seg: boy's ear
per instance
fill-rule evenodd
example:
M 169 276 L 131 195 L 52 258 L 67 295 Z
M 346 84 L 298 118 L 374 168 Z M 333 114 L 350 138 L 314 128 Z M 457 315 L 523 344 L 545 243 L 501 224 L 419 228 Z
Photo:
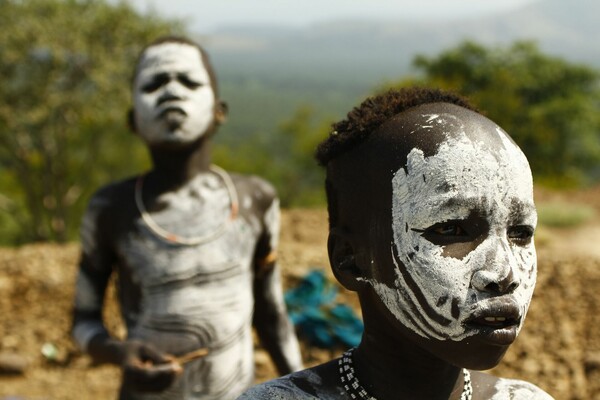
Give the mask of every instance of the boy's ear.
M 136 129 L 135 121 L 134 110 L 133 108 L 130 108 L 127 113 L 127 125 L 131 132 L 135 133 L 137 132 Z
M 329 234 L 328 241 L 328 250 L 329 258 L 333 273 L 342 286 L 351 291 L 357 291 L 365 283 L 362 279 L 364 276 L 363 270 L 359 264 L 359 259 L 358 250 L 349 233 L 342 229 L 336 228 L 332 228 Z
M 215 119 L 218 125 L 221 125 L 225 123 L 227 119 L 228 113 L 228 105 L 225 101 L 219 100 L 216 106 L 215 113 Z

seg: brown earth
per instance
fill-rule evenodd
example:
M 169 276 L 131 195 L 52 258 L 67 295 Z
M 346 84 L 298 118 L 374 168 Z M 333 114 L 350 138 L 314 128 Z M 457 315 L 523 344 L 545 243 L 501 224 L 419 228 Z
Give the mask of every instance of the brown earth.
M 524 329 L 499 366 L 490 373 L 527 380 L 538 385 L 558 399 L 600 399 L 600 220 L 600 189 L 583 193 L 570 194 L 538 193 L 536 201 L 557 200 L 586 203 L 596 209 L 596 217 L 575 229 L 539 228 L 537 235 L 539 266 L 538 283 Z M 70 312 L 78 253 L 78 244 L 59 245 L 42 244 L 0 249 L 0 356 L 18 355 L 28 362 L 23 374 L 0 374 L 0 400 L 69 400 L 114 399 L 119 381 L 119 370 L 112 366 L 92 366 L 88 358 L 78 352 L 69 337 Z M 329 272 L 326 251 L 326 213 L 321 210 L 293 210 L 284 212 L 281 249 L 284 283 L 287 288 L 312 268 L 321 268 Z M 274 369 L 266 353 L 256 348 L 257 382 L 274 377 Z M 306 366 L 310 366 L 331 358 L 339 353 L 303 348 Z M 115 334 L 122 334 L 114 303 L 110 302 L 106 316 Z M 341 292 L 340 299 L 358 307 L 353 294 Z M 54 350 L 56 354 L 42 355 L 42 348 Z

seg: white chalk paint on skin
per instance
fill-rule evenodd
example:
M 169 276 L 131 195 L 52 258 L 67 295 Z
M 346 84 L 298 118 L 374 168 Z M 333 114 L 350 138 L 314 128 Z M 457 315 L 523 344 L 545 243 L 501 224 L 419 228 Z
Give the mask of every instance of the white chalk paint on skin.
M 136 130 L 149 145 L 164 143 L 189 143 L 195 141 L 204 134 L 213 122 L 216 101 L 209 74 L 198 49 L 188 44 L 170 42 L 150 47 L 145 51 L 138 68 L 134 84 L 134 103 Z M 180 122 L 178 128 L 172 128 L 166 115 L 162 114 L 166 109 L 173 109 L 171 117 Z M 154 80 L 161 75 L 168 76 L 168 81 L 150 91 L 148 87 L 152 86 Z M 172 98 L 168 101 L 159 103 L 164 96 Z M 190 83 L 199 86 L 190 88 Z M 181 76 L 186 77 L 183 82 Z
M 268 209 L 265 214 L 265 224 L 268 229 L 268 231 L 272 233 L 270 240 L 270 244 L 273 249 L 277 248 L 279 240 L 280 232 L 280 218 L 281 220 L 280 211 L 279 200 L 276 198 Z
M 211 350 L 208 356 L 187 364 L 176 389 L 182 391 L 184 397 L 234 398 L 252 383 L 254 371 L 251 323 L 254 302 L 252 290 L 252 265 L 254 250 L 262 225 L 256 223 L 251 215 L 249 220 L 240 215 L 228 225 L 222 236 L 207 244 L 181 246 L 167 243 L 147 228 L 141 219 L 137 221 L 138 228 L 119 243 L 119 253 L 125 258 L 133 280 L 138 281 L 142 292 L 141 312 L 129 332 L 130 337 L 140 337 L 152 341 L 156 336 L 161 342 L 152 344 L 170 353 L 173 347 L 162 346 L 185 346 L 185 352 L 205 346 Z M 230 201 L 227 190 L 218 177 L 212 174 L 201 174 L 183 188 L 160 198 L 164 208 L 151 214 L 153 219 L 171 232 L 180 235 L 201 235 L 220 225 L 230 214 Z
M 191 181 L 174 191 L 168 192 L 157 198 L 156 202 L 162 206 L 162 210 L 150 213 L 152 218 L 161 228 L 182 237 L 204 236 L 217 229 L 229 220 L 231 215 L 231 201 L 229 193 L 221 178 L 212 172 L 197 174 Z
M 551 396 L 536 386 L 528 382 L 517 380 L 499 378 L 495 385 L 496 393 L 492 396 L 491 400 L 521 399 L 534 400 L 554 400 Z
M 513 144 L 499 127 L 496 132 L 502 139 L 505 148 L 492 152 L 482 144 L 469 139 L 465 133 L 452 137 L 440 145 L 438 154 L 425 158 L 421 150 L 414 148 L 408 156 L 407 167 L 408 175 L 402 167 L 395 174 L 392 181 L 393 193 L 392 208 L 394 245 L 398 255 L 395 287 L 390 287 L 375 277 L 367 279 L 389 310 L 401 323 L 421 336 L 443 340 L 448 339 L 458 341 L 474 334 L 462 325 L 478 302 L 491 296 L 470 283 L 481 274 L 498 281 L 512 272 L 519 284 L 513 294 L 519 305 L 523 322 L 535 286 L 536 258 L 533 241 L 524 247 L 508 243 L 506 229 L 512 224 L 536 227 L 537 217 L 533 207 L 532 180 L 527 160 L 518 147 Z M 487 238 L 461 260 L 443 254 L 443 247 L 433 244 L 411 228 L 425 229 L 437 223 L 467 218 L 475 210 L 480 210 L 490 224 Z M 456 127 L 455 116 L 424 115 L 424 122 L 447 123 Z M 415 283 L 426 304 L 419 302 L 414 292 L 409 288 L 400 270 L 404 264 L 406 272 Z M 516 206 L 522 208 L 519 221 L 512 221 Z M 453 300 L 460 311 L 458 318 L 452 316 Z M 441 323 L 430 317 L 431 310 L 445 322 Z

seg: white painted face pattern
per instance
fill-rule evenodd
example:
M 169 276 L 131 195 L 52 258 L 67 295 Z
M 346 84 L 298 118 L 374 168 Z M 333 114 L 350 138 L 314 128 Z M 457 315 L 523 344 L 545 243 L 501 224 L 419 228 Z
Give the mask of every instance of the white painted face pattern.
M 508 225 L 527 225 L 535 227 L 537 218 L 533 204 L 533 186 L 528 162 L 518 147 L 513 144 L 501 129 L 497 127 L 496 132 L 501 138 L 503 149 L 491 150 L 482 143 L 470 140 L 464 132 L 447 136 L 447 140 L 440 145 L 438 153 L 426 158 L 421 150 L 414 148 L 408 155 L 406 170 L 400 167 L 392 179 L 392 218 L 394 241 L 391 251 L 396 268 L 396 279 L 392 287 L 372 277 L 369 282 L 391 313 L 404 325 L 419 335 L 428 338 L 459 341 L 476 333 L 464 327 L 463 323 L 469 314 L 493 295 L 477 288 L 474 283 L 483 276 L 498 281 L 512 272 L 519 285 L 512 295 L 519 305 L 522 324 L 532 296 L 536 275 L 536 256 L 533 241 L 522 247 L 509 242 L 507 234 Z M 424 229 L 445 221 L 466 219 L 475 209 L 484 215 L 489 225 L 487 236 L 477 247 L 460 260 L 443 254 L 443 247 L 431 242 L 412 229 Z M 453 125 L 452 131 L 456 131 L 456 118 L 451 115 L 423 115 L 422 127 L 426 128 L 434 123 L 444 126 Z M 515 222 L 515 207 L 519 208 L 518 218 Z M 412 287 L 408 286 L 407 280 L 413 281 Z
M 183 144 L 195 141 L 205 133 L 214 121 L 215 96 L 209 74 L 204 64 L 198 49 L 190 45 L 181 43 L 165 43 L 148 48 L 140 61 L 134 83 L 134 102 L 136 130 L 149 145 L 168 143 Z

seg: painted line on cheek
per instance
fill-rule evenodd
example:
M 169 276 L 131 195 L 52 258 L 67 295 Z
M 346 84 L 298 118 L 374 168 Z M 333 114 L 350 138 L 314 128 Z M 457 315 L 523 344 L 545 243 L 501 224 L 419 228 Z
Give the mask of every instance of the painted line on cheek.
M 399 278 L 404 282 L 400 286 L 405 289 L 406 295 L 403 295 L 402 298 L 405 308 L 401 310 L 404 315 L 410 315 L 409 319 L 413 324 L 413 328 L 415 332 L 424 337 L 432 337 L 438 339 L 444 339 L 448 337 L 443 332 L 443 331 L 435 327 L 436 322 L 434 319 L 426 317 L 428 311 L 435 313 L 433 309 L 425 302 L 426 306 L 424 307 L 418 300 L 418 296 L 410 286 L 406 280 L 406 274 L 402 272 L 402 268 L 401 268 L 397 261 L 398 259 L 393 244 L 392 246 L 392 258 L 397 270 L 401 271 Z M 419 307 L 416 306 L 418 303 Z
M 407 283 L 406 288 L 411 292 L 418 303 L 430 319 L 434 322 L 440 325 L 444 326 L 448 326 L 452 321 L 446 318 L 442 315 L 437 313 L 429 304 L 427 300 L 416 283 L 412 278 L 405 268 L 398 268 L 402 276 L 403 280 Z M 399 259 L 395 246 L 392 246 L 392 251 L 394 259 L 397 260 Z

